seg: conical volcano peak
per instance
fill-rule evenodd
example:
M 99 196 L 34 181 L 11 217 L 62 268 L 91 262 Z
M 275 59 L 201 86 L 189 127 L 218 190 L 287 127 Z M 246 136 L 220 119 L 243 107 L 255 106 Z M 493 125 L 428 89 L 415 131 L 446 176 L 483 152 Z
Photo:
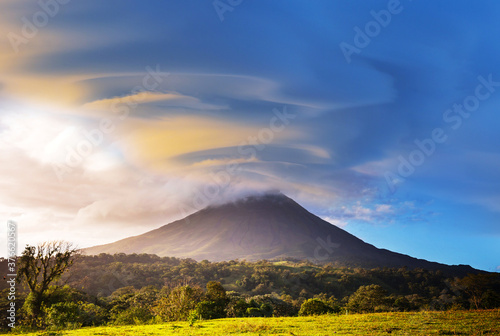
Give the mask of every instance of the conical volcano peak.
M 113 253 L 149 253 L 161 256 L 186 257 L 195 259 L 216 261 L 237 259 L 256 260 L 289 258 L 307 260 L 315 262 L 333 262 L 344 266 L 378 267 L 419 267 L 431 269 L 446 269 L 445 265 L 425 261 L 374 247 L 340 228 L 329 223 L 311 213 L 281 192 L 273 191 L 243 197 L 233 202 L 210 206 L 184 218 L 138 236 L 127 238 L 117 242 L 85 249 L 86 254 Z
M 272 212 L 280 211 L 284 212 L 286 208 L 294 208 L 306 211 L 297 203 L 293 200 L 277 190 L 273 190 L 260 193 L 243 196 L 233 201 L 220 204 L 215 204 L 207 207 L 203 210 L 209 210 L 226 211 L 229 213 L 235 209 L 237 209 L 242 212 L 257 212 L 274 211 Z
M 253 194 L 242 197 L 236 200 L 235 203 L 253 203 L 257 202 L 264 203 L 268 202 L 275 203 L 292 202 L 296 204 L 292 199 L 288 197 L 278 190 L 271 190 L 263 193 L 257 194 Z

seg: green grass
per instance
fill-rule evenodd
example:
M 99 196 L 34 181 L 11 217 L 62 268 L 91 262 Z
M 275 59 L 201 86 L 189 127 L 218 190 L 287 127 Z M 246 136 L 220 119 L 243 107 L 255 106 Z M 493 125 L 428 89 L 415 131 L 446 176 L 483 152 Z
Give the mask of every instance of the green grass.
M 438 312 L 357 314 L 336 316 L 294 317 L 272 318 L 242 318 L 201 321 L 190 327 L 187 322 L 175 322 L 153 325 L 104 327 L 85 328 L 74 330 L 55 332 L 45 332 L 26 334 L 27 335 L 49 335 L 53 336 L 66 335 L 76 336 L 87 335 L 114 335 L 208 335 L 212 336 L 233 335 L 302 335 L 306 336 L 333 335 L 474 335 L 500 335 L 500 310 L 489 310 L 487 311 L 462 311 Z

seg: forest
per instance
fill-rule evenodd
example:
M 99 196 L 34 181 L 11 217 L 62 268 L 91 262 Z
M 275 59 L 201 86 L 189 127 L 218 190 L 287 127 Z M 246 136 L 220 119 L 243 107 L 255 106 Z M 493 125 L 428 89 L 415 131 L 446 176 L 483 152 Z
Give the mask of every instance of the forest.
M 333 264 L 320 265 L 298 260 L 281 260 L 252 262 L 241 260 L 215 262 L 167 257 L 145 254 L 101 254 L 96 256 L 76 255 L 67 269 L 41 293 L 39 309 L 34 308 L 34 294 L 25 281 L 20 281 L 16 299 L 18 326 L 29 328 L 77 328 L 83 326 L 140 324 L 157 323 L 167 321 L 192 321 L 228 317 L 267 317 L 386 312 L 431 311 L 500 308 L 500 274 L 486 272 L 464 275 L 448 274 L 440 270 L 432 271 L 423 269 L 393 268 L 376 268 L 370 269 L 341 267 Z M 9 306 L 7 282 L 3 281 L 0 299 L 0 312 L 5 315 Z M 6 316 L 1 316 L 2 330 L 8 329 Z

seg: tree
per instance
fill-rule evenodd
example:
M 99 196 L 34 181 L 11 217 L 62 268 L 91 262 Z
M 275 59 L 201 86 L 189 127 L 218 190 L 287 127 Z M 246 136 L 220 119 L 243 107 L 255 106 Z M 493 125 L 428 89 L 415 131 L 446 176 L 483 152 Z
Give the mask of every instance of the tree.
M 42 306 L 45 301 L 49 299 L 51 294 L 49 290 L 60 278 L 63 273 L 73 264 L 74 258 L 78 252 L 72 243 L 61 241 L 43 242 L 36 246 L 31 246 L 27 245 L 20 258 L 18 273 L 18 282 L 25 281 L 30 291 L 30 292 L 23 306 L 28 316 L 29 323 L 34 326 L 38 325 L 41 321 L 42 313 Z
M 225 290 L 223 287 L 220 282 L 213 281 L 209 281 L 206 286 L 207 291 L 206 294 L 208 300 L 217 302 L 222 303 L 226 303 L 229 301 Z
M 215 301 L 206 301 L 206 300 L 198 303 L 195 308 L 195 312 L 197 317 L 204 320 L 220 318 L 225 317 L 225 315 L 222 315 L 218 306 Z
M 387 293 L 381 286 L 377 285 L 369 285 L 365 286 L 360 286 L 356 292 L 349 297 L 348 308 L 356 312 L 374 312 L 377 310 L 383 310 L 386 302 L 386 297 Z
M 486 298 L 491 297 L 491 292 L 494 292 L 495 282 L 499 283 L 498 282 L 498 275 L 494 274 L 470 274 L 465 277 L 461 279 L 456 279 L 455 284 L 458 288 L 463 290 L 464 292 L 468 294 L 471 308 L 478 309 L 484 308 L 484 301 L 491 301 L 489 300 L 485 300 Z
M 244 298 L 236 292 L 229 292 L 228 297 L 230 300 L 227 307 L 227 317 L 245 317 L 246 315 L 246 309 L 250 307 L 249 306 L 246 302 Z
M 111 316 L 114 324 L 118 325 L 135 324 L 142 324 L 148 322 L 154 318 L 152 307 L 155 303 L 158 297 L 158 290 L 153 286 L 147 286 L 137 290 L 131 286 L 123 287 L 113 292 L 111 296 L 112 299 L 110 303 L 112 307 L 110 310 Z
M 400 311 L 406 312 L 411 310 L 412 308 L 412 306 L 409 300 L 404 296 L 399 296 L 395 298 L 394 302 L 394 306 L 398 308 L 399 312 Z
M 339 313 L 342 311 L 342 307 L 339 301 L 333 296 L 328 297 L 325 293 L 321 293 L 314 296 L 314 298 L 316 298 L 322 301 L 326 304 L 331 308 L 333 313 Z
M 315 298 L 311 299 L 309 299 L 304 302 L 301 306 L 299 313 L 299 316 L 320 315 L 329 313 L 333 311 L 332 307 L 331 307 L 323 301 L 319 299 Z
M 204 295 L 203 291 L 200 287 L 180 286 L 181 287 L 176 287 L 168 293 L 168 295 L 164 296 L 157 300 L 156 304 L 151 310 L 164 321 L 172 321 L 187 320 L 191 310 L 195 309 L 198 302 L 202 301 L 203 295 Z
M 220 282 L 213 281 L 209 281 L 206 286 L 205 300 L 201 301 L 196 305 L 195 312 L 199 318 L 204 319 L 210 319 L 221 318 L 226 317 L 226 308 L 230 300 L 227 295 L 225 290 Z

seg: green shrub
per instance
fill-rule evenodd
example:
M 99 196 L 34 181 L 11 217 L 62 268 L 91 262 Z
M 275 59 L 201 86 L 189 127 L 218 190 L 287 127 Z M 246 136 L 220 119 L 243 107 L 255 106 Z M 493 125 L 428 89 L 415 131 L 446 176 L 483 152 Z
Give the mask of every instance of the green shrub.
M 244 317 L 248 316 L 246 313 L 248 308 L 250 307 L 248 303 L 245 300 L 241 299 L 234 299 L 236 300 L 230 302 L 227 308 L 227 316 L 230 317 Z
M 83 325 L 81 321 L 81 310 L 79 304 L 72 302 L 60 302 L 54 304 L 49 307 L 44 309 L 44 313 L 47 324 L 51 327 L 62 328 L 79 327 Z
M 106 309 L 100 306 L 96 305 L 92 303 L 83 303 L 81 306 L 81 312 L 83 316 L 82 319 L 83 326 L 97 326 L 105 324 L 108 320 L 108 313 Z
M 77 302 L 59 302 L 44 308 L 45 323 L 50 327 L 61 328 L 77 328 L 83 326 L 96 326 L 104 324 L 107 319 L 107 313 L 105 309 L 92 303 Z
M 301 306 L 300 310 L 299 311 L 299 316 L 320 315 L 329 313 L 333 312 L 333 309 L 327 304 L 321 300 L 316 298 L 312 298 L 314 299 L 309 299 L 304 302 Z
M 153 316 L 148 309 L 143 308 L 139 307 L 131 307 L 122 311 L 114 316 L 113 324 L 118 325 L 129 325 L 133 324 L 137 325 L 146 323 L 153 319 Z
M 197 304 L 195 310 L 194 310 L 199 318 L 202 319 L 211 319 L 222 318 L 226 316 L 223 305 L 222 308 L 217 302 L 213 301 L 202 301 Z
M 366 286 L 360 286 L 356 292 L 350 296 L 347 307 L 353 312 L 370 313 L 380 311 L 388 310 L 387 304 L 388 298 L 386 297 L 387 293 L 381 286 L 377 285 L 368 285 Z
M 246 313 L 247 316 L 250 317 L 261 317 L 263 316 L 261 310 L 259 308 L 253 307 L 249 307 L 251 308 L 247 308 Z
M 174 321 L 187 320 L 191 310 L 195 309 L 198 302 L 202 300 L 204 294 L 202 289 L 198 287 L 184 286 L 182 287 L 176 287 L 166 295 L 157 300 L 155 305 L 152 309 L 154 314 L 160 317 L 163 321 Z

